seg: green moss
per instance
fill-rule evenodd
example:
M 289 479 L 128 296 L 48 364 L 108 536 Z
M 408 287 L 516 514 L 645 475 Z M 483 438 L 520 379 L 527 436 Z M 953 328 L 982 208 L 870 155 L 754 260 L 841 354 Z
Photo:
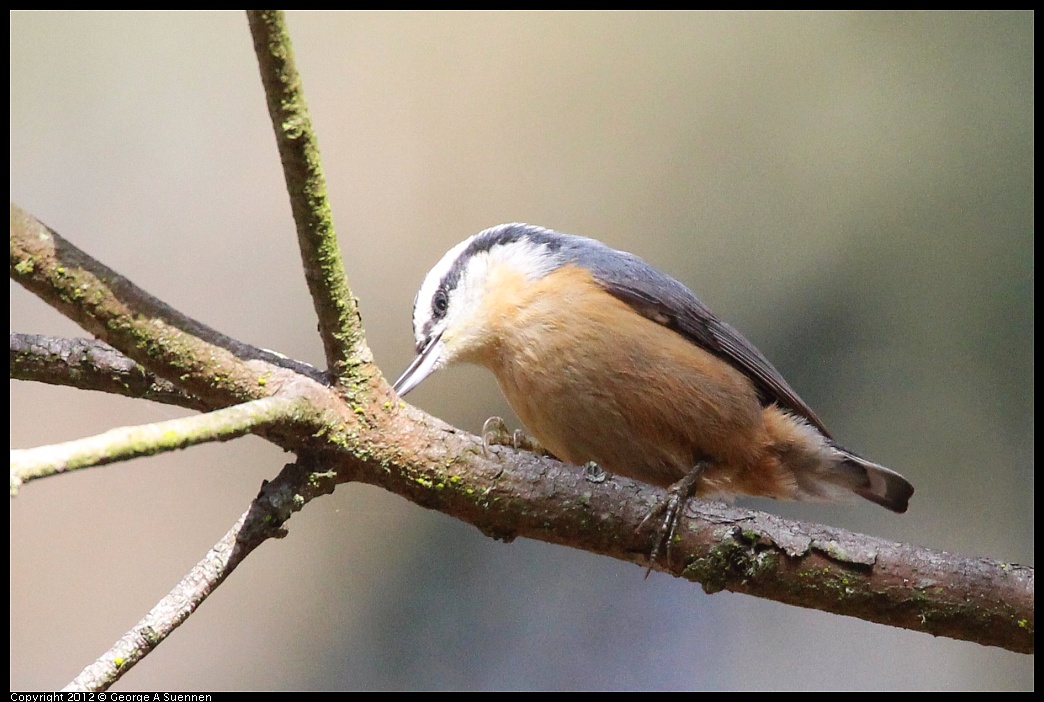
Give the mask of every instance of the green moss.
M 738 531 L 734 536 L 715 547 L 705 557 L 696 559 L 689 564 L 684 573 L 684 577 L 700 582 L 707 593 L 712 594 L 723 590 L 732 582 L 744 583 L 776 570 L 778 563 L 774 552 L 765 550 L 759 551 L 750 544 L 741 542 L 753 536 L 755 542 L 760 539 L 760 535 L 753 532 L 742 533 Z
M 31 258 L 27 258 L 15 264 L 15 271 L 21 275 L 27 275 L 32 273 L 35 266 L 34 262 Z
M 740 532 L 742 537 L 746 543 L 753 544 L 758 543 L 761 538 L 761 534 L 756 531 L 747 529 L 749 530 L 743 530 Z

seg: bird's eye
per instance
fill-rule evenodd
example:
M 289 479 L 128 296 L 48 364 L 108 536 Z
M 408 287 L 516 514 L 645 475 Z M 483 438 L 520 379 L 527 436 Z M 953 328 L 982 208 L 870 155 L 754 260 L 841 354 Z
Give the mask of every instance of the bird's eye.
M 444 315 L 448 307 L 448 296 L 444 289 L 438 289 L 433 298 L 433 308 L 437 315 Z

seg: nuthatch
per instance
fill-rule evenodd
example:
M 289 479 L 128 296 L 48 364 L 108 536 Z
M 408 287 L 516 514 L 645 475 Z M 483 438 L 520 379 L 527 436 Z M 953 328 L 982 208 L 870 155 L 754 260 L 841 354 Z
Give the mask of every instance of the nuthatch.
M 474 363 L 491 369 L 513 410 L 536 439 L 558 459 L 580 466 L 592 461 L 607 471 L 664 487 L 689 479 L 698 496 L 747 495 L 799 500 L 834 501 L 853 493 L 893 511 L 905 512 L 914 487 L 898 473 L 859 457 L 834 441 L 822 422 L 765 357 L 737 331 L 714 316 L 684 285 L 634 256 L 593 240 L 518 223 L 492 227 L 453 246 L 425 277 L 415 300 L 413 321 L 418 355 L 393 387 L 404 396 L 432 372 L 454 362 Z

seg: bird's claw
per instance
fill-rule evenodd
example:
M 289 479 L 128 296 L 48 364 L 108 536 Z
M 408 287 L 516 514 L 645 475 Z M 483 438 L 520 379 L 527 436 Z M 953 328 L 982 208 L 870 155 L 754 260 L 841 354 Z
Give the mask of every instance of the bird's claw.
M 510 431 L 502 418 L 494 416 L 487 419 L 484 423 L 482 429 L 483 449 L 487 456 L 490 446 L 499 445 L 511 447 L 517 450 L 523 450 L 539 454 L 546 454 L 545 450 L 535 438 L 529 436 L 519 429 Z
M 702 475 L 708 466 L 707 462 L 701 461 L 687 474 L 669 488 L 665 497 L 649 511 L 639 524 L 637 530 L 643 529 L 646 524 L 662 513 L 663 518 L 655 530 L 656 537 L 650 555 L 649 565 L 645 577 L 649 576 L 661 552 L 669 562 L 671 547 L 673 543 L 688 501 L 695 493 Z
M 487 419 L 484 423 L 482 429 L 483 453 L 488 457 L 490 445 L 510 445 L 510 439 L 505 439 L 505 437 L 510 437 L 506 424 L 502 418 L 494 416 Z

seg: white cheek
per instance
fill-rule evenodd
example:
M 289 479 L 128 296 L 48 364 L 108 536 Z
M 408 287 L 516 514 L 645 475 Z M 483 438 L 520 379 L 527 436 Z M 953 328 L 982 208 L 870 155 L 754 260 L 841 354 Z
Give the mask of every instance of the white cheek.
M 474 362 L 489 340 L 486 322 L 477 309 L 473 309 L 471 314 L 457 314 L 448 319 L 442 339 L 445 346 L 443 353 L 444 365 L 456 362 Z

